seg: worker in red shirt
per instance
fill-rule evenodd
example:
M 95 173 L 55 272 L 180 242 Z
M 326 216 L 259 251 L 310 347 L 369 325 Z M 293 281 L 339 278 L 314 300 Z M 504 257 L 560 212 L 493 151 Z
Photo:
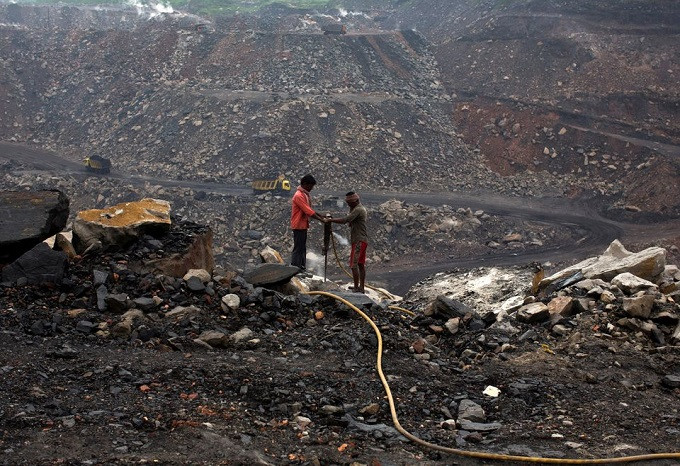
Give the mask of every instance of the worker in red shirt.
M 306 174 L 300 181 L 300 185 L 297 189 L 292 199 L 291 226 L 293 233 L 294 244 L 292 254 L 291 264 L 300 268 L 306 272 L 306 251 L 307 231 L 309 227 L 309 218 L 311 217 L 322 222 L 325 222 L 324 218 L 318 214 L 312 209 L 310 193 L 316 184 L 316 179 L 310 174 Z

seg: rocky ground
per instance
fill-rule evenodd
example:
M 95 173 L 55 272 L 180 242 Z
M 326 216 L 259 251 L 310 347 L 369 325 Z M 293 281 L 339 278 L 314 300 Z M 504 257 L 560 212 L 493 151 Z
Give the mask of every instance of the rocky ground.
M 376 338 L 367 324 L 349 309 L 331 299 L 253 286 L 229 266 L 191 272 L 180 279 L 145 267 L 176 251 L 186 251 L 206 229 L 177 220 L 166 235 L 145 236 L 118 251 L 74 256 L 53 285 L 33 285 L 32 268 L 4 267 L 0 308 L 3 383 L 0 416 L 0 443 L 6 464 L 163 462 L 173 464 L 432 464 L 442 462 L 477 463 L 426 450 L 404 440 L 392 426 L 383 390 L 375 372 Z M 460 448 L 517 455 L 590 458 L 676 450 L 680 433 L 680 416 L 675 408 L 680 392 L 678 290 L 680 279 L 677 267 L 665 265 L 666 251 L 657 247 L 633 255 L 614 243 L 604 255 L 531 284 L 533 271 L 526 269 L 480 269 L 463 275 L 437 276 L 419 285 L 398 305 L 415 313 L 410 315 L 313 279 L 300 286 L 330 290 L 359 305 L 378 325 L 385 341 L 384 366 L 403 426 L 427 441 Z
M 284 174 L 294 180 L 311 170 L 320 181 L 316 203 L 323 210 L 343 214 L 342 195 L 347 191 L 445 192 L 449 190 L 519 196 L 568 196 L 621 221 L 640 223 L 677 216 L 677 100 L 674 8 L 666 2 L 642 15 L 633 2 L 603 30 L 584 18 L 609 12 L 610 3 L 519 2 L 459 4 L 431 0 L 392 5 L 349 17 L 350 34 L 339 38 L 321 35 L 322 13 L 271 6 L 264 14 L 211 20 L 183 14 L 141 19 L 134 10 L 45 8 L 0 4 L 0 140 L 56 150 L 63 159 L 0 159 L 0 189 L 62 189 L 71 200 L 71 225 L 77 211 L 150 197 L 170 200 L 174 225 L 168 236 L 141 236 L 134 244 L 58 257 L 60 276 L 45 286 L 24 275 L 31 267 L 7 265 L 0 284 L 0 451 L 2 464 L 196 463 L 203 464 L 476 464 L 480 462 L 437 453 L 408 442 L 393 429 L 385 396 L 374 369 L 376 338 L 364 321 L 334 300 L 249 284 L 246 278 L 269 245 L 285 255 L 290 249 L 287 198 L 234 194 L 230 189 L 247 187 L 249 179 Z M 413 287 L 398 304 L 415 316 L 345 293 L 375 320 L 385 339 L 384 366 L 403 426 L 426 441 L 467 449 L 516 455 L 591 458 L 677 450 L 680 432 L 679 387 L 678 233 L 670 232 L 645 259 L 603 271 L 590 262 L 538 284 L 535 265 L 556 273 L 575 262 L 564 253 L 593 233 L 577 225 L 496 215 L 464 205 L 427 205 L 393 199 L 369 204 L 372 232 L 371 271 L 392 267 L 408 271 L 454 257 L 480 261 L 489 256 L 541 253 L 533 266 L 480 268 L 435 275 Z M 210 241 L 207 228 L 212 230 L 217 267 L 189 276 L 144 267 L 201 240 L 201 260 Z M 113 159 L 112 177 L 85 176 L 79 163 L 93 152 Z M 339 290 L 339 285 L 314 279 L 296 286 Z M 632 234 L 634 252 L 649 247 L 649 236 Z M 321 228 L 311 229 L 310 250 L 320 251 Z M 630 256 L 613 244 L 616 259 Z M 348 255 L 338 236 L 340 258 Z M 343 277 L 333 264 L 332 279 Z
M 170 200 L 176 213 L 192 221 L 208 223 L 214 233 L 214 252 L 218 260 L 227 260 L 242 269 L 259 261 L 259 253 L 269 245 L 287 255 L 292 249 L 292 236 L 289 231 L 290 199 L 284 196 L 247 194 L 238 196 L 179 187 L 167 187 L 152 183 L 135 183 L 122 179 L 74 174 L 56 178 L 45 174 L 24 171 L 30 167 L 13 165 L 0 182 L 0 187 L 7 189 L 46 189 L 59 188 L 69 195 L 72 205 L 71 222 L 77 212 L 86 208 L 102 208 L 109 205 L 150 197 Z M 473 210 L 464 205 L 430 206 L 393 199 L 382 203 L 368 203 L 371 244 L 369 259 L 373 270 L 383 270 L 396 261 L 399 267 L 406 267 L 414 262 L 425 263 L 503 254 L 527 253 L 578 241 L 586 233 L 577 226 L 570 227 L 504 216 L 490 215 L 481 210 Z M 315 206 L 322 212 L 328 212 L 337 217 L 347 214 L 342 191 L 335 196 L 324 194 L 315 196 Z M 320 275 L 323 269 L 321 254 L 324 230 L 317 224 L 310 229 L 309 250 L 317 258 L 311 265 Z M 333 228 L 337 235 L 336 248 L 343 264 L 350 253 L 347 242 L 348 228 L 339 224 Z M 331 255 L 330 274 L 342 275 Z

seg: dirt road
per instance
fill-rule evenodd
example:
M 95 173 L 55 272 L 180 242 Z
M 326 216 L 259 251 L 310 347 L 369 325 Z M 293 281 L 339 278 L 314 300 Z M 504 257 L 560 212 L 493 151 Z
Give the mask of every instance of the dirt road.
M 395 192 L 361 192 L 365 204 L 374 205 L 392 199 L 432 206 L 459 205 L 481 210 L 491 215 L 544 223 L 574 232 L 572 237 L 577 238 L 573 243 L 544 247 L 529 253 L 500 251 L 481 257 L 444 258 L 434 261 L 430 259 L 425 263 L 416 257 L 404 258 L 375 269 L 372 278 L 390 286 L 396 293 L 403 293 L 414 283 L 432 274 L 457 268 L 468 268 L 482 265 L 497 266 L 524 264 L 534 261 L 556 261 L 572 260 L 599 253 L 615 238 L 625 241 L 650 241 L 677 236 L 680 231 L 680 220 L 641 225 L 611 221 L 604 218 L 591 206 L 564 198 L 540 198 L 524 199 L 504 197 L 486 193 L 480 194 L 449 192 L 425 193 Z M 54 152 L 18 144 L 0 142 L 0 157 L 40 170 L 57 174 L 61 173 L 84 174 L 84 168 L 80 163 L 69 160 Z M 115 170 L 108 177 L 123 179 L 134 184 L 151 183 L 167 187 L 183 187 L 235 196 L 251 196 L 251 190 L 243 185 L 184 180 L 172 180 L 128 175 Z M 318 194 L 337 194 L 319 190 Z

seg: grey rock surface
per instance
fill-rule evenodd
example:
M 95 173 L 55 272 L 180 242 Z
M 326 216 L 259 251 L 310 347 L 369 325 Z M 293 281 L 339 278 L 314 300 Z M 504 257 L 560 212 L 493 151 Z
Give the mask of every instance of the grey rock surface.
M 67 257 L 64 252 L 51 250 L 45 243 L 40 243 L 31 249 L 9 265 L 2 269 L 2 281 L 15 282 L 19 280 L 23 280 L 29 284 L 38 284 L 51 283 L 60 284 L 63 279 L 67 261 Z
M 9 263 L 40 242 L 64 229 L 69 215 L 69 199 L 60 191 L 55 190 L 51 191 L 6 191 L 0 192 L 0 263 Z

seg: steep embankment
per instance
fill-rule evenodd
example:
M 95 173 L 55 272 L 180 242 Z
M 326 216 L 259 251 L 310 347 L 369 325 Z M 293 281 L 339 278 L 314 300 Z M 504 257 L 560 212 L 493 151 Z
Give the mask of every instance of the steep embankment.
M 466 188 L 473 179 L 489 180 L 485 183 L 493 187 L 494 179 L 483 171 L 476 155 L 460 143 L 449 120 L 450 98 L 440 83 L 437 67 L 422 37 L 412 32 L 353 34 L 341 37 L 323 36 L 318 28 L 306 28 L 302 17 L 291 18 L 300 28 L 286 32 L 269 32 L 242 28 L 263 23 L 238 19 L 204 27 L 192 17 L 168 16 L 160 20 L 130 19 L 125 11 L 109 10 L 110 21 L 77 9 L 32 9 L 11 5 L 0 8 L 0 17 L 7 17 L 0 39 L 3 67 L 11 70 L 0 91 L 7 104 L 0 135 L 5 140 L 26 141 L 72 154 L 73 159 L 94 152 L 113 158 L 115 167 L 125 171 L 179 178 L 197 178 L 237 182 L 284 172 L 294 179 L 311 170 L 329 186 Z M 53 12 L 50 22 L 41 22 L 47 11 Z
M 630 210 L 673 215 L 680 213 L 679 163 L 680 128 L 677 117 L 680 106 L 679 65 L 677 45 L 680 34 L 680 8 L 676 2 L 600 1 L 459 2 L 455 4 L 434 0 L 421 0 L 405 4 L 392 19 L 392 24 L 417 28 L 431 40 L 447 89 L 457 98 L 453 118 L 466 141 L 479 146 L 490 168 L 503 175 L 529 170 L 570 176 L 590 181 L 576 184 L 572 195 L 586 195 L 590 189 L 618 199 L 614 211 L 619 215 L 626 204 Z

